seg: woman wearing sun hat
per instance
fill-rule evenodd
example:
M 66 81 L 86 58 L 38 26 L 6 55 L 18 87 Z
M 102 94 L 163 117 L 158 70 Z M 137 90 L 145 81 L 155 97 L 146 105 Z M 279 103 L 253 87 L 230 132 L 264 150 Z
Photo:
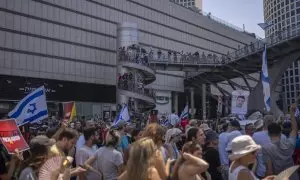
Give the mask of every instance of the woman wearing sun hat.
M 249 164 L 251 164 L 255 163 L 256 159 L 256 155 L 257 151 L 261 148 L 261 146 L 256 144 L 250 136 L 246 135 L 242 135 L 237 137 L 232 140 L 232 147 L 231 145 L 232 152 L 229 156 L 229 157 L 232 162 L 232 163 L 229 169 L 229 178 L 227 179 L 234 180 L 258 180 L 258 179 L 254 174 L 254 173 L 247 168 Z M 270 177 L 267 177 L 263 180 L 271 180 L 275 178 L 271 175 Z

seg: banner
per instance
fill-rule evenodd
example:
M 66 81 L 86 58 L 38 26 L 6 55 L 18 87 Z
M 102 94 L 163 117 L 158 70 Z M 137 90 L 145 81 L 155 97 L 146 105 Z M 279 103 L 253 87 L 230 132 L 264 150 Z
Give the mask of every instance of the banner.
M 1 141 L 9 154 L 14 154 L 16 149 L 17 149 L 21 152 L 29 149 L 29 147 L 21 133 L 16 123 L 16 120 L 14 119 L 6 119 L 4 120 L 0 120 L 0 137 Z
M 76 109 L 75 102 L 73 101 L 69 102 L 64 102 L 63 105 L 63 113 L 64 121 L 66 121 L 71 122 L 74 118 L 76 115 Z
M 232 114 L 243 115 L 247 114 L 248 106 L 248 98 L 250 93 L 249 91 L 237 90 L 232 92 L 232 96 L 231 111 Z

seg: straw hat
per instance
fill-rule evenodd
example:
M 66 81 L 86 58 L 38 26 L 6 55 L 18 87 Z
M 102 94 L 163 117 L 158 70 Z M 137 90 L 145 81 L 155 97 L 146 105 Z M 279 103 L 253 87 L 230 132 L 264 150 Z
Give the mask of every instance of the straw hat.
M 256 144 L 250 136 L 246 135 L 241 135 L 243 136 L 239 136 L 233 139 L 232 142 L 231 148 L 232 152 L 229 156 L 230 160 L 233 161 L 242 157 L 252 152 L 259 150 L 261 147 L 261 146 Z

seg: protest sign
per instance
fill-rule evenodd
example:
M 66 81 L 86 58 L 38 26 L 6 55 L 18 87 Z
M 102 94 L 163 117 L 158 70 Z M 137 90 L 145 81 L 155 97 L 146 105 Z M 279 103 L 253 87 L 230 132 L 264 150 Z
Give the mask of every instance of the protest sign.
M 30 149 L 19 129 L 16 123 L 15 119 L 2 119 L 4 120 L 0 120 L 0 138 L 2 143 L 5 147 L 8 153 L 10 154 L 14 154 L 16 149 L 20 152 Z

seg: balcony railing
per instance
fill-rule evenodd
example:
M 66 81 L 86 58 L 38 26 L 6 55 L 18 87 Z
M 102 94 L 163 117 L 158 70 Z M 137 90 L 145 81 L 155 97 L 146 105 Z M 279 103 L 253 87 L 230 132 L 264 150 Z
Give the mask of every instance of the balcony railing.
M 145 96 L 149 97 L 155 100 L 156 94 L 154 89 L 144 88 L 144 84 L 142 83 L 136 83 L 132 81 L 125 80 L 120 80 L 118 83 L 118 88 L 124 90 L 129 91 Z
M 293 38 L 299 36 L 300 36 L 300 23 L 298 23 L 298 24 L 290 28 L 284 29 L 281 31 L 276 32 L 265 38 L 257 41 L 253 43 L 250 43 L 250 45 L 245 45 L 244 47 L 237 50 L 231 53 L 227 54 L 227 57 L 229 62 L 234 61 L 243 57 L 245 57 L 251 54 L 262 51 L 266 43 L 267 47 L 270 47 Z
M 149 60 L 145 49 L 142 48 L 137 45 L 133 45 L 126 48 L 124 47 L 120 47 L 118 51 L 118 60 L 120 61 L 124 61 L 139 64 L 145 66 L 150 67 L 149 62 Z

